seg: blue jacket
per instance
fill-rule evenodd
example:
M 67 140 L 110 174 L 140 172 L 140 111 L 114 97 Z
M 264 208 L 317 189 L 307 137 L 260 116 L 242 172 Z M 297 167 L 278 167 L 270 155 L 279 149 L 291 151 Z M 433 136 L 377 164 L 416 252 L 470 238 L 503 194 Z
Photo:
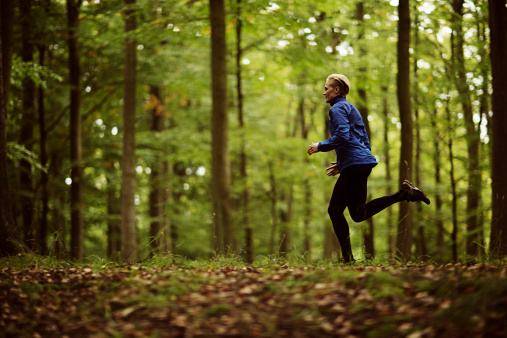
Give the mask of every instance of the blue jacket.
M 346 168 L 353 165 L 365 164 L 369 164 L 373 167 L 378 163 L 376 159 L 371 153 L 371 148 L 368 135 L 361 115 L 357 109 L 343 97 L 337 97 L 332 103 L 329 112 L 329 130 L 330 138 L 318 143 L 318 150 L 325 152 L 335 149 L 337 156 L 337 162 L 338 168 L 341 172 Z

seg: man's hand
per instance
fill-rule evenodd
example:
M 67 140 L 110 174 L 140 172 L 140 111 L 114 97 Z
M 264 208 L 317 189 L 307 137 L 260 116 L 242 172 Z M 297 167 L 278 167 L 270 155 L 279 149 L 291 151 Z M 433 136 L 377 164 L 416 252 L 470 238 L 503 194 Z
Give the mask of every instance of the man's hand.
M 335 176 L 340 173 L 336 162 L 331 162 L 331 163 L 326 169 L 326 175 L 331 176 Z
M 310 145 L 309 144 L 307 151 L 308 155 L 312 155 L 314 153 L 318 152 L 318 143 L 314 143 Z

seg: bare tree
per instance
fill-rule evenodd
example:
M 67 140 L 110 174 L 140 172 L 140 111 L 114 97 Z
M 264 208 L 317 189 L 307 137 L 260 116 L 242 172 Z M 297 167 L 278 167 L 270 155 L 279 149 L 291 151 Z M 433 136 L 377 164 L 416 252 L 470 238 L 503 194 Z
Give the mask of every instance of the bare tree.
M 136 27 L 136 21 L 135 0 L 125 0 L 125 31 L 126 35 L 124 43 L 125 47 L 124 82 L 124 96 L 123 119 L 124 124 L 123 139 L 122 172 L 122 180 L 121 201 L 122 259 L 126 262 L 134 262 L 137 258 L 136 223 L 135 203 L 134 199 L 135 189 L 135 121 L 136 99 L 136 42 L 132 34 Z
M 216 253 L 224 253 L 230 250 L 235 250 L 236 246 L 234 229 L 230 220 L 230 203 L 229 199 L 230 179 L 230 173 L 228 157 L 228 129 L 227 106 L 227 81 L 226 54 L 225 9 L 224 0 L 210 0 L 211 48 L 212 94 L 212 116 L 211 120 L 212 124 L 212 185 L 214 217 L 213 220 L 213 246 Z
M 80 0 L 67 0 L 67 22 L 68 32 L 67 41 L 69 53 L 68 59 L 70 90 L 70 137 L 71 149 L 70 153 L 71 167 L 71 218 L 71 243 L 70 247 L 71 257 L 75 259 L 83 259 L 83 217 L 82 212 L 83 208 L 82 203 L 82 161 L 81 128 L 80 105 L 80 72 L 78 48 L 78 35 Z
M 401 145 L 399 167 L 399 180 L 401 189 L 401 183 L 404 179 L 411 180 L 413 165 L 413 122 L 411 110 L 410 93 L 410 57 L 409 53 L 410 39 L 410 9 L 408 0 L 399 0 L 398 15 L 399 19 L 398 24 L 397 61 L 398 72 L 397 75 L 397 95 L 400 112 L 401 132 Z M 401 202 L 400 206 L 397 239 L 396 244 L 397 255 L 406 260 L 410 258 L 412 242 L 412 231 L 413 223 L 411 207 L 408 202 Z
M 0 3 L 0 98 L 0 256 L 4 256 L 14 254 L 19 251 L 18 240 L 16 232 L 16 224 L 13 212 L 11 191 L 8 182 L 7 159 L 7 137 L 6 133 L 7 107 L 10 78 L 11 68 L 12 28 L 14 17 L 13 0 L 2 0 Z
M 507 58 L 507 8 L 504 1 L 500 0 L 489 0 L 489 7 L 490 17 L 489 21 L 491 48 L 491 59 L 493 83 L 492 108 L 493 112 L 493 117 L 492 126 L 493 130 L 492 171 L 492 207 L 493 211 L 492 215 L 490 255 L 494 257 L 503 257 L 507 256 L 507 177 L 505 173 L 507 172 L 507 161 L 505 154 L 507 147 L 507 69 L 504 62 Z
M 453 73 L 456 88 L 459 94 L 459 99 L 462 107 L 467 134 L 466 138 L 468 158 L 468 167 L 467 169 L 468 177 L 466 219 L 467 228 L 466 241 L 466 254 L 473 257 L 477 256 L 480 250 L 480 234 L 483 225 L 479 223 L 480 219 L 478 214 L 480 205 L 481 177 L 479 149 L 480 151 L 480 137 L 479 128 L 476 127 L 473 120 L 473 112 L 471 98 L 471 94 L 468 85 L 466 75 L 464 52 L 463 21 L 463 9 L 464 0 L 453 0 L 452 4 L 453 12 L 453 16 L 452 23 L 453 33 L 451 37 L 453 61 Z

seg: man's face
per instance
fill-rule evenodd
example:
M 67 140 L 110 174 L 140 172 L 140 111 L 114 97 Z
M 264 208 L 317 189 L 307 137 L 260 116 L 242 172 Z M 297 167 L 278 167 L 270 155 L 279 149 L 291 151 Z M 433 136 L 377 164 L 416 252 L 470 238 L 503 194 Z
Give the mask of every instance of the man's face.
M 334 81 L 331 79 L 326 81 L 323 94 L 325 97 L 327 103 L 331 103 L 339 94 L 339 89 L 337 85 L 336 87 Z

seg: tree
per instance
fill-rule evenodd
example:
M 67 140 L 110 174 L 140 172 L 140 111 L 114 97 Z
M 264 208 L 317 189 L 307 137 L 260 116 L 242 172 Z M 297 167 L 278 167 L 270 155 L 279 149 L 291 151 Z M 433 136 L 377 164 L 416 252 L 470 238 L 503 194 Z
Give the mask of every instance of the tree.
M 83 259 L 83 217 L 82 212 L 83 208 L 82 203 L 82 162 L 81 129 L 80 104 L 80 75 L 79 58 L 77 42 L 78 38 L 79 16 L 80 0 L 67 0 L 67 18 L 68 32 L 67 41 L 69 53 L 68 59 L 70 92 L 70 131 L 71 149 L 70 153 L 71 167 L 71 225 L 71 257 L 75 259 Z
M 149 240 L 152 254 L 158 253 L 163 249 L 166 238 L 166 226 L 164 220 L 164 201 L 163 197 L 164 191 L 164 166 L 159 152 L 156 153 L 154 162 L 151 166 L 152 170 L 150 177 L 151 184 L 149 200 L 150 208 L 150 236 Z M 155 133 L 159 133 L 163 130 L 164 120 L 164 115 L 162 99 L 159 86 L 155 85 L 150 85 L 150 105 L 152 116 L 151 130 Z
M 359 70 L 358 93 L 359 97 L 358 108 L 364 121 L 366 130 L 371 140 L 372 135 L 368 118 L 369 111 L 368 108 L 368 100 L 366 88 L 367 76 L 368 68 L 366 62 L 366 51 L 364 38 L 365 28 L 364 18 L 365 14 L 364 2 L 361 1 L 356 4 L 356 16 L 358 32 L 357 40 L 360 45 L 359 48 L 359 59 L 360 63 Z M 363 230 L 363 239 L 365 251 L 365 258 L 369 259 L 373 259 L 375 255 L 374 236 L 374 227 L 373 218 L 370 217 L 367 221 L 368 225 L 368 228 Z M 371 195 L 368 195 L 368 200 L 370 199 Z
M 214 213 L 213 222 L 213 244 L 214 250 L 218 253 L 224 253 L 235 248 L 235 237 L 234 230 L 230 221 L 230 203 L 229 198 L 230 174 L 228 156 L 228 144 L 227 140 L 228 130 L 227 105 L 227 80 L 226 55 L 225 8 L 223 0 L 210 0 L 209 4 L 210 8 L 211 40 L 211 66 L 212 80 L 211 84 L 212 96 L 212 115 L 211 119 L 212 127 L 212 184 L 213 206 Z
M 419 26 L 420 24 L 419 19 L 418 2 L 415 0 L 414 5 L 415 16 L 414 21 L 414 43 L 413 48 L 414 52 L 413 63 L 413 106 L 415 122 L 415 182 L 416 186 L 422 186 L 421 163 L 421 128 L 420 107 L 418 69 L 418 55 L 420 47 Z M 416 205 L 416 224 L 417 229 L 416 248 L 417 255 L 423 259 L 425 259 L 427 255 L 427 250 L 424 225 L 424 218 L 422 214 L 422 206 L 420 203 Z
M 240 159 L 240 170 L 242 189 L 242 193 L 241 200 L 243 217 L 242 218 L 242 224 L 245 230 L 245 253 L 246 261 L 250 263 L 253 261 L 253 250 L 252 233 L 253 231 L 249 223 L 249 198 L 250 194 L 248 186 L 247 159 L 246 149 L 245 128 L 243 102 L 242 73 L 241 63 L 242 55 L 242 26 L 243 26 L 241 10 L 241 0 L 237 0 L 236 3 L 236 83 L 238 119 L 238 124 L 241 132 L 240 149 L 239 157 Z
M 505 157 L 505 152 L 507 148 L 507 67 L 505 67 L 505 61 L 507 58 L 507 8 L 504 0 L 489 0 L 489 8 L 490 16 L 489 20 L 491 48 L 490 56 L 491 60 L 493 83 L 492 106 L 493 113 L 492 124 L 493 129 L 492 172 L 492 219 L 490 245 L 490 255 L 493 257 L 503 257 L 507 256 L 507 178 L 505 174 L 507 171 L 507 160 Z
M 48 251 L 47 241 L 48 227 L 49 200 L 48 187 L 48 175 L 47 170 L 41 170 L 41 176 L 40 180 L 42 209 L 40 215 L 40 221 L 38 238 L 39 248 L 40 255 L 47 255 Z M 38 88 L 38 110 L 40 153 L 41 166 L 45 169 L 48 161 L 47 146 L 46 117 L 44 91 L 42 84 Z M 45 59 L 45 55 L 46 47 L 42 44 L 38 46 L 39 56 L 39 65 L 44 67 Z
M 31 250 L 35 250 L 36 244 L 35 240 L 34 217 L 34 191 L 32 179 L 32 164 L 25 158 L 21 158 L 19 165 L 19 186 L 21 191 L 20 198 L 20 202 L 22 218 L 24 239 L 25 245 Z M 23 77 L 22 88 L 22 113 L 19 141 L 27 150 L 32 151 L 33 135 L 33 122 L 35 118 L 35 84 L 29 73 Z M 22 43 L 21 56 L 24 63 L 33 63 L 34 59 L 34 50 L 32 26 L 33 22 L 32 11 L 32 0 L 20 1 L 20 7 L 22 31 Z
M 136 41 L 132 35 L 133 32 L 136 28 L 136 19 L 135 0 L 125 0 L 125 30 L 124 51 L 125 55 L 124 74 L 123 136 L 122 173 L 121 207 L 122 255 L 123 261 L 131 263 L 137 260 L 136 219 L 134 197 L 135 189 L 135 121 L 136 99 Z
M 16 225 L 12 210 L 10 187 L 8 182 L 7 159 L 7 138 L 6 131 L 8 98 L 11 68 L 12 29 L 13 19 L 13 0 L 5 0 L 0 2 L 0 106 L 0 256 L 12 255 L 19 251 L 18 242 L 15 230 Z
M 453 72 L 455 84 L 459 94 L 459 100 L 462 106 L 467 134 L 466 140 L 468 157 L 468 166 L 467 170 L 468 176 L 466 219 L 467 226 L 466 245 L 466 254 L 473 257 L 477 256 L 480 250 L 480 232 L 482 232 L 482 224 L 479 224 L 479 214 L 481 183 L 480 159 L 479 155 L 480 143 L 480 134 L 473 121 L 473 112 L 470 91 L 466 76 L 464 52 L 463 21 L 463 9 L 464 0 L 453 0 L 452 6 L 453 10 L 453 17 L 452 22 L 453 34 L 451 38 L 452 45 L 453 63 L 454 67 Z
M 397 95 L 400 114 L 401 130 L 401 142 L 399 170 L 400 189 L 401 183 L 404 179 L 411 180 L 412 175 L 413 151 L 413 125 L 410 98 L 410 57 L 409 53 L 410 39 L 410 9 L 408 0 L 399 0 L 398 15 L 399 19 L 398 24 L 397 61 Z M 408 202 L 401 202 L 400 205 L 397 240 L 396 244 L 397 254 L 403 259 L 410 259 L 412 240 L 412 213 L 411 208 Z

